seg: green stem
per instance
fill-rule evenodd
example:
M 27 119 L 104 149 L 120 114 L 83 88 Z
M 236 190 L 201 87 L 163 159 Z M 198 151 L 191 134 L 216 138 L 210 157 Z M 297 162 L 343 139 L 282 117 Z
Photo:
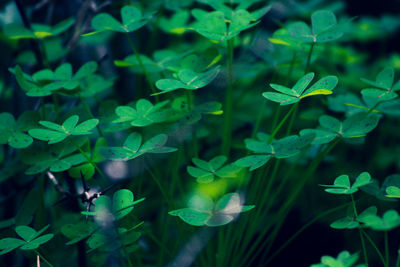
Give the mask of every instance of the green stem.
M 381 103 L 381 101 L 378 101 L 373 107 L 369 108 L 366 114 L 367 115 L 374 111 L 376 107 L 377 108 Z
M 312 43 L 310 47 L 308 55 L 306 64 L 305 69 L 304 75 L 305 74 L 307 74 L 309 70 L 311 59 L 312 54 L 315 43 Z
M 365 263 L 367 267 L 369 266 L 368 261 L 368 257 L 366 249 L 365 241 L 360 227 L 358 227 L 361 243 L 364 257 Z M 356 205 L 354 199 L 353 194 L 350 194 L 352 204 L 355 218 L 359 217 L 358 216 L 358 213 L 356 207 Z
M 289 135 L 291 131 L 295 120 L 297 115 L 299 104 L 299 102 L 298 102 L 294 104 L 295 107 L 290 119 L 288 127 L 286 132 L 286 136 L 288 136 Z
M 89 107 L 83 97 L 79 96 L 80 99 L 82 104 L 90 117 L 93 119 L 95 118 Z M 99 125 L 96 126 L 98 132 L 100 136 L 104 138 L 104 135 Z
M 227 52 L 228 56 L 227 61 L 227 80 L 228 84 L 225 97 L 224 116 L 224 124 L 222 142 L 222 154 L 228 156 L 230 152 L 231 141 L 232 137 L 232 132 L 233 110 L 233 73 L 232 66 L 233 68 L 234 46 L 234 38 L 232 38 L 227 41 Z
M 194 157 L 198 158 L 199 156 L 198 142 L 196 128 L 194 124 L 192 127 L 192 140 L 194 153 Z M 186 96 L 188 104 L 189 111 L 192 112 L 194 108 L 194 104 L 193 97 L 194 99 L 193 93 L 192 91 L 186 90 Z
M 86 159 L 96 170 L 105 181 L 106 179 L 106 177 L 102 170 L 98 167 L 96 163 L 92 161 L 90 157 L 86 154 L 76 142 L 73 138 L 74 137 L 70 137 L 71 142 L 77 149 Z
M 398 252 L 397 260 L 396 263 L 396 267 L 400 267 L 400 253 Z
M 365 236 L 370 243 L 371 245 L 375 250 L 382 263 L 385 267 L 389 267 L 386 264 L 385 259 L 384 257 L 375 243 L 372 239 L 364 230 L 360 228 L 361 233 Z
M 47 53 L 45 45 L 43 39 L 40 39 L 40 43 L 39 41 L 42 50 L 43 60 L 43 62 L 46 68 L 50 69 L 51 68 Z
M 275 128 L 273 132 L 270 136 L 268 140 L 268 144 L 270 144 L 273 140 L 273 139 L 283 125 L 289 117 L 292 112 L 296 109 L 296 105 L 292 105 L 292 107 L 291 108 L 280 122 L 276 128 Z
M 132 40 L 129 34 L 127 33 L 126 32 L 126 36 L 128 40 L 130 46 L 135 55 L 142 70 L 145 76 L 151 90 L 152 95 L 153 94 L 156 94 L 156 90 L 155 89 L 148 73 L 141 59 L 139 54 L 136 49 Z M 155 95 L 156 102 L 158 103 L 159 101 L 158 95 Z
M 340 140 L 339 137 L 328 146 L 318 155 L 310 165 L 310 166 L 304 177 L 296 187 L 295 191 L 291 194 L 289 198 L 282 204 L 278 213 L 275 217 L 279 219 L 280 221 L 274 229 L 273 233 L 271 234 L 269 239 L 271 243 L 273 243 L 279 231 L 282 224 L 295 200 L 302 189 L 306 182 L 316 169 L 325 156 L 331 151 Z M 268 231 L 270 227 L 264 227 L 263 231 L 259 234 L 256 240 L 251 246 L 251 248 L 247 251 L 247 255 L 243 258 L 243 262 L 247 262 L 247 260 L 251 255 L 254 250 L 257 249 L 258 245 L 263 239 L 263 238 Z M 273 223 L 271 221 L 271 226 Z
M 258 131 L 260 127 L 264 112 L 265 109 L 267 105 L 267 102 L 265 101 L 263 101 L 262 107 L 260 109 L 258 113 L 257 119 L 251 135 L 251 138 L 255 138 Z
M 384 237 L 385 247 L 385 251 L 386 265 L 389 266 L 390 266 L 389 248 L 388 233 L 388 231 L 384 231 Z
M 284 249 L 298 236 L 313 224 L 322 218 L 328 215 L 344 208 L 348 206 L 348 203 L 347 203 L 331 209 L 320 214 L 310 221 L 304 225 L 295 233 L 268 258 L 264 265 L 266 265 L 270 262 Z
M 40 259 L 44 261 L 48 266 L 53 267 L 53 265 L 39 252 L 36 248 L 34 251 L 40 258 Z

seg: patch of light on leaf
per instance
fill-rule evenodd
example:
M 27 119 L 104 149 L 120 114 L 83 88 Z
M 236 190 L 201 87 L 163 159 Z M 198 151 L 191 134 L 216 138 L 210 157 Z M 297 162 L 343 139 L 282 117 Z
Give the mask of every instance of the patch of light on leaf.
M 174 28 L 170 30 L 171 33 L 180 35 L 184 33 L 186 30 L 186 28 L 182 27 L 177 27 L 179 28 Z
M 195 191 L 196 191 L 200 194 L 210 196 L 211 198 L 215 198 L 220 196 L 226 193 L 228 184 L 227 184 L 226 180 L 220 179 L 221 180 L 216 180 L 213 182 L 205 184 L 197 183 Z
M 274 44 L 278 44 L 285 45 L 289 46 L 291 44 L 280 39 L 272 38 L 268 38 L 269 41 Z
M 38 38 L 40 39 L 45 38 L 52 35 L 52 33 L 48 32 L 34 32 L 34 35 Z
M 333 93 L 332 91 L 324 89 L 318 89 L 320 90 L 316 90 L 308 94 L 301 96 L 300 99 L 304 99 L 303 98 L 315 95 L 328 95 Z
M 128 167 L 126 162 L 122 161 L 110 161 L 106 163 L 105 167 L 105 171 L 108 176 L 112 179 L 116 180 L 126 178 L 126 177 L 128 174 Z

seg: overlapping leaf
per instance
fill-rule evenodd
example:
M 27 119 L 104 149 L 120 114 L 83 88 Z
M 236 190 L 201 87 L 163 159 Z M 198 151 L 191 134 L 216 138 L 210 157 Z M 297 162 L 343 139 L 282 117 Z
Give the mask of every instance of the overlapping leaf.
M 374 87 L 375 88 L 366 88 L 361 91 L 362 95 L 368 98 L 373 98 L 382 101 L 393 100 L 391 99 L 397 98 L 398 94 L 394 91 L 400 90 L 400 80 L 394 84 L 394 69 L 390 67 L 386 67 L 376 76 L 376 80 L 374 81 L 363 78 L 361 78 L 362 81 Z
M 113 160 L 121 160 L 125 161 L 133 159 L 138 157 L 146 153 L 168 153 L 176 151 L 178 149 L 174 148 L 165 146 L 168 138 L 166 134 L 160 134 L 155 136 L 143 143 L 141 134 L 134 132 L 129 135 L 125 141 L 122 147 L 108 147 L 100 148 L 100 152 L 105 158 Z
M 363 172 L 356 178 L 353 184 L 350 184 L 350 179 L 348 175 L 342 175 L 336 178 L 333 185 L 320 185 L 326 187 L 330 187 L 324 190 L 327 191 L 325 192 L 336 194 L 352 194 L 358 191 L 360 187 L 366 186 L 372 182 L 370 174 L 367 172 Z
M 156 87 L 162 91 L 162 92 L 156 94 L 160 94 L 173 91 L 178 89 L 182 89 L 195 90 L 206 86 L 212 82 L 215 79 L 219 72 L 219 68 L 218 66 L 201 73 L 197 73 L 189 69 L 184 69 L 180 70 L 177 74 L 177 79 L 161 79 L 156 82 Z
M 137 8 L 133 6 L 123 6 L 120 12 L 122 23 L 114 18 L 114 17 L 107 13 L 102 13 L 98 14 L 92 19 L 91 24 L 95 31 L 95 32 L 88 33 L 83 35 L 86 36 L 105 31 L 112 31 L 125 33 L 132 32 L 139 29 L 145 25 L 148 21 L 148 17 L 143 15 L 141 11 Z
M 127 189 L 120 189 L 114 193 L 112 200 L 109 196 L 103 195 L 96 199 L 95 206 L 95 211 L 86 211 L 80 212 L 84 215 L 88 215 L 95 216 L 95 219 L 98 224 L 114 220 L 119 220 L 127 215 L 134 209 L 134 205 L 144 201 L 144 198 L 134 201 L 134 197 L 133 192 Z
M 25 174 L 30 175 L 41 173 L 49 169 L 52 172 L 60 172 L 68 170 L 72 167 L 83 163 L 88 160 L 80 153 L 74 153 L 77 149 L 71 142 L 67 141 L 52 146 L 50 151 L 42 151 L 38 146 L 33 146 L 25 150 L 21 158 L 22 162 L 30 166 L 25 172 Z M 76 143 L 80 146 L 84 144 L 88 140 L 84 139 L 79 139 Z
M 70 28 L 74 23 L 74 18 L 69 18 L 64 20 L 53 26 L 46 25 L 42 24 L 32 24 L 32 30 L 26 28 L 16 24 L 9 24 L 4 27 L 4 31 L 5 35 L 11 39 L 43 39 L 49 37 L 56 36 L 64 32 Z
M 235 165 L 242 167 L 250 167 L 250 172 L 264 165 L 273 157 L 278 159 L 294 157 L 300 153 L 302 149 L 309 145 L 311 143 L 315 136 L 314 134 L 301 134 L 300 136 L 296 135 L 289 136 L 278 140 L 273 140 L 270 144 L 268 141 L 269 135 L 262 133 L 257 133 L 257 139 L 245 139 L 246 148 L 253 152 L 255 154 L 248 156 L 244 157 L 235 161 Z
M 319 122 L 321 127 L 320 129 L 305 129 L 301 130 L 300 134 L 316 134 L 312 144 L 325 144 L 330 142 L 336 138 L 357 138 L 364 137 L 368 133 L 375 129 L 378 124 L 380 117 L 374 114 L 358 113 L 347 118 L 342 122 L 335 118 L 327 115 L 323 115 L 319 118 Z
M 310 89 L 305 90 L 314 78 L 314 73 L 308 73 L 299 79 L 295 85 L 291 88 L 276 84 L 269 84 L 274 89 L 280 93 L 270 92 L 264 92 L 263 95 L 264 97 L 281 105 L 287 105 L 299 102 L 303 98 L 315 95 L 327 95 L 332 94 L 332 90 L 337 86 L 338 80 L 336 76 L 327 76 L 321 79 L 309 88 Z
M 196 226 L 212 226 L 210 227 L 221 226 L 227 224 L 233 221 L 240 213 L 248 211 L 254 208 L 256 206 L 252 205 L 246 206 L 241 204 L 241 200 L 239 194 L 235 193 L 230 193 L 223 196 L 215 203 L 208 197 L 202 197 L 198 196 L 191 200 L 188 208 L 180 209 L 168 212 L 170 215 L 177 216 L 181 218 L 185 222 L 191 225 Z
M 228 164 L 224 166 L 227 160 L 226 156 L 217 156 L 209 161 L 205 161 L 197 158 L 193 158 L 192 161 L 196 167 L 190 166 L 187 167 L 187 172 L 192 176 L 197 179 L 197 182 L 202 183 L 209 183 L 213 181 L 216 177 L 225 178 L 229 178 L 236 177 L 237 172 L 241 169 L 233 164 Z
M 32 250 L 37 249 L 41 245 L 47 242 L 53 238 L 54 234 L 47 234 L 40 236 L 50 226 L 46 226 L 39 231 L 38 232 L 32 228 L 28 226 L 17 226 L 15 229 L 16 233 L 23 239 L 15 238 L 4 238 L 0 240 L 0 255 L 2 255 L 12 251 L 13 250 L 18 248 L 22 250 Z
M 50 144 L 58 143 L 64 140 L 69 136 L 89 135 L 91 134 L 91 130 L 97 126 L 99 122 L 98 119 L 90 119 L 79 124 L 77 124 L 79 119 L 79 115 L 73 115 L 65 120 L 61 125 L 48 121 L 39 121 L 39 125 L 40 124 L 48 129 L 32 129 L 28 131 L 31 136 L 39 140 L 46 141 Z
M 6 113 L 0 113 L 0 144 L 8 144 L 12 147 L 18 149 L 26 148 L 32 144 L 33 140 L 30 136 L 25 133 L 26 129 L 23 124 L 23 114 L 16 122 L 12 114 L 4 112 Z M 36 120 L 34 114 L 30 113 L 25 113 L 26 115 L 25 117 L 29 116 L 29 119 Z
M 130 106 L 120 106 L 116 108 L 115 113 L 120 117 L 112 122 L 116 123 L 125 122 L 129 122 L 133 126 L 139 127 L 143 127 L 151 125 L 155 123 L 160 123 L 166 121 L 169 117 L 170 113 L 169 110 L 161 110 L 170 102 L 167 100 L 154 105 L 149 101 L 145 99 L 139 99 L 136 103 L 136 109 Z
M 196 18 L 197 22 L 193 26 L 195 30 L 201 35 L 211 40 L 219 42 L 225 41 L 230 39 L 236 36 L 241 32 L 254 26 L 259 23 L 258 19 L 263 15 L 263 13 L 257 14 L 252 14 L 247 11 L 243 9 L 236 10 L 234 11 L 230 10 L 230 12 L 216 11 L 208 12 L 197 9 L 192 10 L 192 15 Z M 268 8 L 264 14 L 269 10 Z
M 335 258 L 331 256 L 322 256 L 321 258 L 321 262 L 317 264 L 313 264 L 309 267 L 353 267 L 351 266 L 358 267 L 364 267 L 366 266 L 362 264 L 360 265 L 355 265 L 359 257 L 359 253 L 351 254 L 347 251 L 341 251 L 336 258 Z
M 288 34 L 292 39 L 302 42 L 309 43 L 321 43 L 333 41 L 339 39 L 343 34 L 343 29 L 344 25 L 338 24 L 336 17 L 333 12 L 326 10 L 319 10 L 312 13 L 311 18 L 312 30 L 305 22 L 296 22 L 289 24 L 287 28 Z

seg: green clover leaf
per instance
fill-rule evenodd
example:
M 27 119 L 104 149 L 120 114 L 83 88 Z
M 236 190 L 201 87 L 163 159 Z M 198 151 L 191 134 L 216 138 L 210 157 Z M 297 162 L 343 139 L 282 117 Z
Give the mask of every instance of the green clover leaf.
M 169 214 L 173 216 L 177 216 L 187 223 L 194 226 L 208 226 L 213 227 L 225 225 L 233 221 L 240 213 L 248 211 L 254 208 L 256 206 L 252 205 L 246 206 L 241 204 L 241 200 L 239 194 L 235 193 L 229 193 L 222 196 L 215 204 L 210 198 L 203 196 L 204 197 L 197 196 L 189 202 L 189 207 L 181 209 L 170 211 Z
M 120 189 L 114 193 L 112 200 L 109 196 L 103 195 L 96 199 L 95 206 L 95 212 L 89 211 L 82 211 L 81 214 L 86 215 L 95 216 L 95 220 L 99 223 L 110 220 L 109 216 L 111 215 L 113 219 L 117 220 L 121 219 L 127 215 L 133 210 L 135 205 L 145 200 L 145 197 L 138 200 L 134 201 L 134 197 L 133 192 L 127 189 Z
M 69 18 L 64 20 L 53 26 L 50 26 L 42 24 L 32 24 L 32 30 L 26 28 L 16 24 L 9 24 L 4 27 L 4 32 L 7 37 L 11 39 L 42 39 L 59 35 L 69 29 L 75 22 L 73 18 Z
M 333 185 L 320 185 L 326 187 L 331 187 L 324 190 L 327 191 L 325 192 L 336 194 L 352 194 L 358 191 L 360 187 L 362 187 L 371 183 L 371 177 L 369 173 L 367 172 L 363 172 L 356 178 L 354 183 L 351 186 L 350 181 L 350 180 L 348 175 L 342 175 L 336 178 Z
M 114 18 L 114 17 L 107 13 L 102 13 L 98 14 L 92 19 L 91 24 L 95 31 L 81 35 L 83 36 L 87 36 L 95 34 L 101 32 L 106 31 L 110 31 L 126 33 L 132 32 L 137 30 L 144 26 L 148 21 L 148 17 L 143 15 L 141 11 L 137 8 L 132 6 L 123 6 L 120 12 L 122 23 Z
M 102 156 L 108 159 L 115 160 L 121 160 L 126 161 L 134 159 L 147 153 L 168 153 L 176 151 L 178 149 L 174 148 L 165 146 L 168 138 L 167 134 L 160 134 L 155 136 L 143 143 L 141 134 L 134 132 L 129 135 L 125 141 L 122 147 L 104 147 L 99 150 Z
M 145 127 L 151 125 L 155 123 L 160 123 L 165 121 L 169 118 L 170 112 L 161 109 L 168 104 L 169 100 L 164 101 L 154 105 L 149 101 L 145 99 L 139 99 L 136 103 L 136 109 L 130 106 L 118 106 L 115 111 L 119 118 L 113 121 L 114 123 L 129 122 L 132 126 L 141 127 Z
M 325 144 L 330 142 L 336 138 L 357 138 L 364 137 L 368 133 L 375 129 L 378 124 L 380 117 L 374 114 L 358 113 L 347 118 L 342 122 L 335 118 L 327 115 L 323 115 L 319 118 L 319 122 L 321 126 L 321 129 L 304 129 L 300 131 L 300 134 L 316 134 L 312 144 Z
M 273 157 L 280 159 L 293 157 L 299 154 L 303 148 L 307 146 L 311 143 L 314 138 L 314 134 L 301 134 L 300 136 L 296 135 L 289 136 L 278 140 L 273 140 L 270 144 L 268 143 L 269 135 L 262 133 L 257 133 L 257 139 L 245 139 L 246 148 L 253 152 L 255 154 L 238 159 L 235 163 L 237 166 L 244 167 L 250 167 L 250 172 L 264 165 Z
M 91 133 L 90 131 L 98 125 L 99 121 L 98 119 L 90 119 L 81 123 L 77 125 L 79 119 L 79 115 L 73 115 L 65 120 L 62 125 L 57 124 L 49 121 L 39 121 L 39 124 L 49 129 L 32 129 L 28 131 L 31 136 L 39 140 L 48 141 L 48 144 L 53 144 L 58 143 L 64 140 L 69 136 L 90 135 Z
M 375 82 L 364 78 L 361 78 L 362 81 L 376 88 L 366 88 L 361 91 L 362 95 L 368 98 L 372 98 L 376 99 L 380 101 L 387 101 L 392 99 L 397 98 L 398 94 L 394 91 L 400 90 L 400 80 L 393 85 L 394 81 L 394 69 L 390 67 L 387 67 L 377 74 Z
M 207 86 L 209 84 L 215 79 L 219 72 L 219 66 L 218 66 L 201 73 L 197 73 L 189 69 L 184 69 L 180 70 L 177 74 L 177 79 L 161 79 L 156 82 L 156 86 L 161 92 L 152 95 L 156 95 L 165 93 L 180 89 L 196 90 L 203 87 Z
M 339 39 L 343 34 L 343 29 L 345 25 L 337 24 L 337 20 L 335 15 L 333 12 L 326 10 L 319 10 L 312 13 L 311 18 L 312 30 L 305 22 L 296 22 L 289 24 L 287 28 L 288 36 L 297 41 L 308 43 L 323 43 L 333 41 Z
M 337 86 L 338 80 L 336 76 L 327 76 L 321 79 L 308 89 L 306 89 L 311 82 L 314 77 L 314 73 L 308 73 L 299 79 L 295 85 L 291 88 L 276 84 L 269 84 L 274 89 L 280 93 L 270 92 L 264 92 L 263 95 L 264 97 L 281 105 L 288 105 L 299 102 L 303 98 L 315 95 L 327 95 L 332 94 L 332 90 Z
M 0 144 L 8 144 L 12 147 L 18 149 L 26 148 L 32 144 L 33 140 L 30 136 L 24 133 L 24 128 L 21 122 L 23 121 L 20 118 L 24 118 L 21 116 L 16 122 L 12 114 L 8 113 L 0 113 Z M 30 117 L 32 120 L 36 118 Z
M 13 238 L 4 238 L 0 240 L 0 256 L 7 253 L 19 247 L 21 250 L 33 250 L 38 248 L 42 244 L 46 243 L 54 237 L 53 233 L 40 236 L 40 235 L 49 228 L 49 224 L 37 232 L 32 228 L 28 226 L 17 226 L 15 229 L 16 233 L 23 239 Z
M 197 158 L 193 158 L 192 161 L 196 167 L 190 166 L 187 167 L 187 172 L 192 176 L 197 179 L 197 182 L 202 183 L 209 183 L 213 181 L 215 177 L 226 178 L 231 178 L 236 177 L 238 171 L 240 171 L 240 167 L 236 166 L 233 164 L 228 164 L 223 166 L 228 159 L 224 156 L 216 156 L 209 161 L 205 161 Z

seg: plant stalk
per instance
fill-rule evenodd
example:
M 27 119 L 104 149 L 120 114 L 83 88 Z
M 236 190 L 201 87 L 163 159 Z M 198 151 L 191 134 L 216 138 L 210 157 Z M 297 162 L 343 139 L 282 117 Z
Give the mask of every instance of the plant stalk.
M 222 142 L 222 155 L 228 156 L 230 152 L 231 141 L 232 137 L 232 132 L 233 110 L 233 68 L 234 46 L 234 38 L 230 38 L 232 39 L 227 40 L 227 52 L 228 56 L 227 61 L 227 80 L 228 84 L 225 96 L 224 119 L 224 124 Z
M 132 40 L 129 34 L 127 33 L 126 32 L 126 36 L 128 40 L 130 46 L 135 55 L 142 70 L 149 85 L 152 94 L 156 94 L 156 91 L 148 73 L 141 59 L 139 54 L 136 49 Z M 155 95 L 156 102 L 158 103 L 159 101 L 159 99 L 158 95 Z

